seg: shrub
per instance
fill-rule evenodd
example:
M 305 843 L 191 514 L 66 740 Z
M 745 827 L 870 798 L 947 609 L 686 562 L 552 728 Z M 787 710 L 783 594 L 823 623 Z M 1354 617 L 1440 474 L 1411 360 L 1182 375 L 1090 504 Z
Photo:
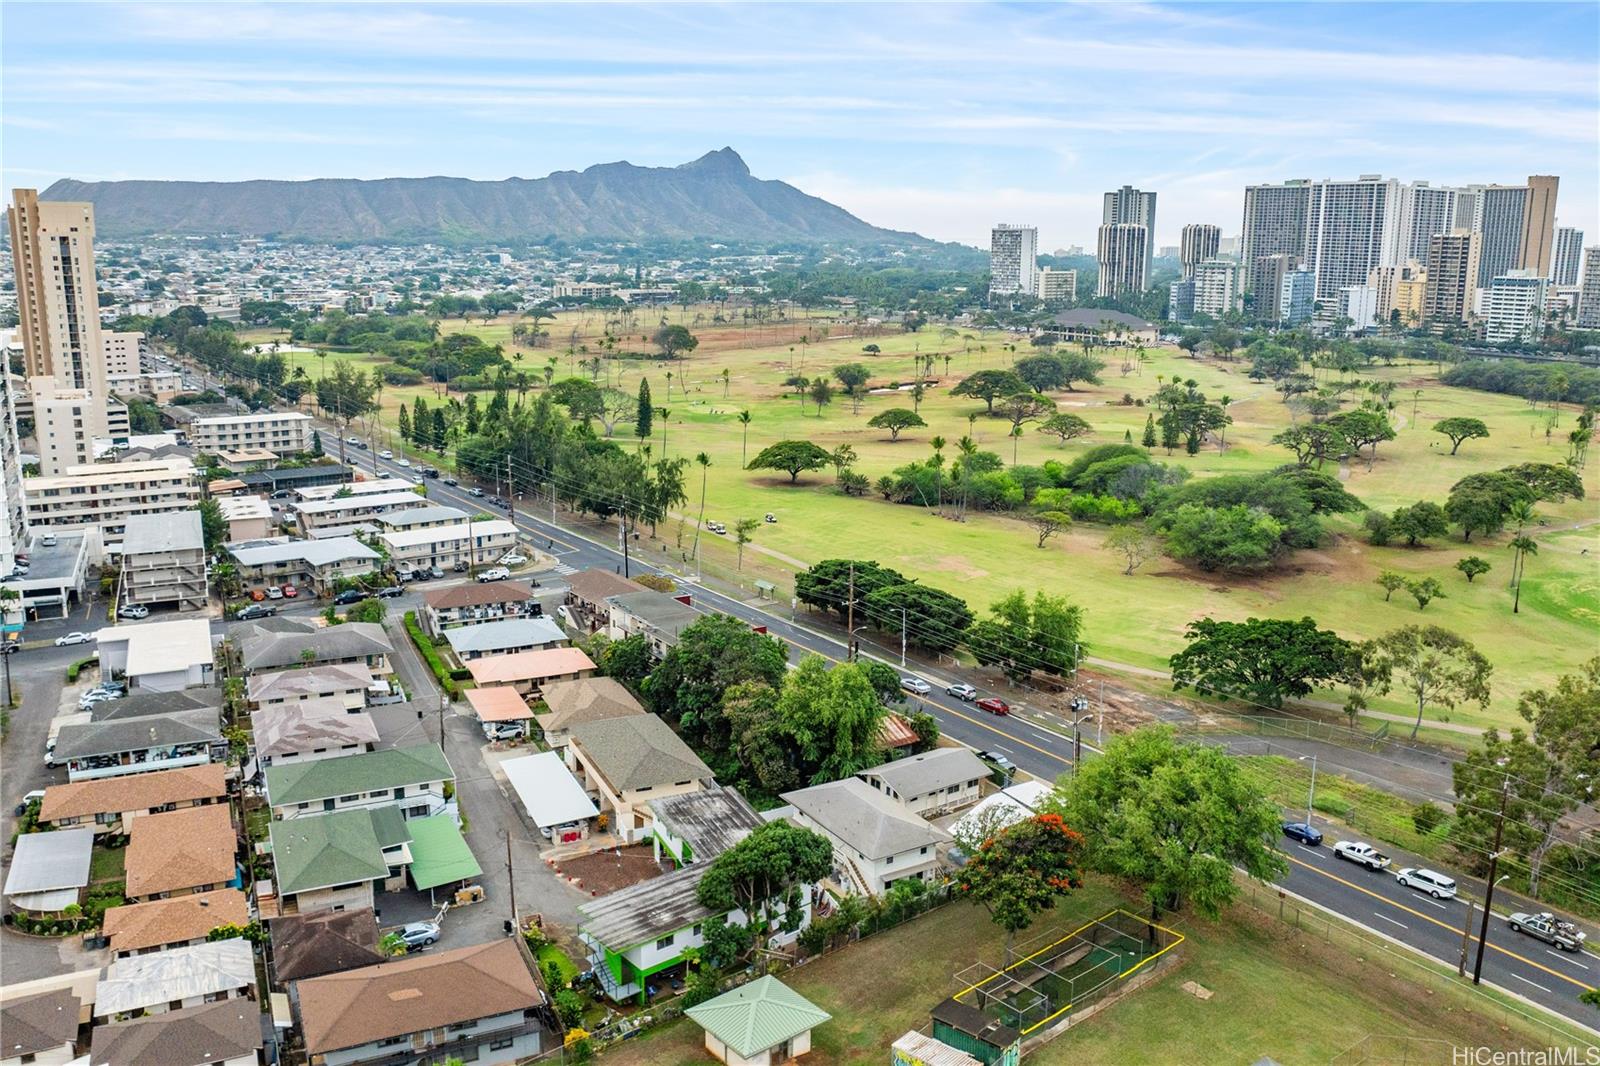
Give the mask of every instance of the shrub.
M 564 1025 L 574 1027 L 582 1020 L 584 1008 L 584 1001 L 580 994 L 570 989 L 562 988 L 554 991 L 551 996 L 553 1004 Z
M 404 625 L 409 636 L 445 693 L 452 700 L 458 698 L 460 693 L 459 679 L 454 676 L 457 672 L 446 665 L 433 644 L 422 631 L 413 610 L 404 614 Z M 470 671 L 466 671 L 466 676 L 470 677 Z
M 1324 791 L 1316 795 L 1312 804 L 1314 809 L 1328 815 L 1341 818 L 1347 818 L 1353 811 L 1353 805 L 1339 793 L 1332 791 Z
M 1447 815 L 1443 809 L 1431 801 L 1427 801 L 1414 807 L 1411 814 L 1411 818 L 1414 826 L 1418 832 L 1424 835 L 1429 835 L 1446 821 Z
M 68 683 L 76 682 L 82 670 L 98 665 L 98 656 L 92 656 L 72 663 L 67 669 L 66 678 Z
M 706 968 L 701 968 L 689 976 L 681 1005 L 686 1009 L 698 1005 L 716 997 L 719 993 L 720 980 L 714 972 Z

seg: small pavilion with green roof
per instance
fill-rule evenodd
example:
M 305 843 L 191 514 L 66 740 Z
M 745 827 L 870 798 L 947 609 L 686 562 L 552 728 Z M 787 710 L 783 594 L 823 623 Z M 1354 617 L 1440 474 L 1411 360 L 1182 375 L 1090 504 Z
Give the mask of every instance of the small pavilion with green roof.
M 685 1013 L 704 1028 L 706 1049 L 717 1059 L 731 1066 L 779 1066 L 811 1051 L 811 1029 L 831 1019 L 830 1015 L 772 976 L 767 975 L 688 1009 Z

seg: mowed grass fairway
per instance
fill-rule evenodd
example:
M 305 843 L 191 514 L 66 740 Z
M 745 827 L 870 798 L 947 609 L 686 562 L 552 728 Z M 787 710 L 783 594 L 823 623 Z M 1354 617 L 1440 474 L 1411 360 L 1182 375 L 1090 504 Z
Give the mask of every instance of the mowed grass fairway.
M 1471 638 L 1495 665 L 1492 705 L 1428 715 L 1480 726 L 1513 721 L 1518 694 L 1573 669 L 1600 647 L 1600 542 L 1596 524 L 1600 461 L 1585 469 L 1586 500 L 1540 505 L 1539 554 L 1529 560 L 1521 613 L 1512 615 L 1506 534 L 1465 544 L 1455 535 L 1420 549 L 1370 547 L 1359 529 L 1359 514 L 1331 521 L 1338 535 L 1322 549 L 1292 553 L 1277 571 L 1245 577 L 1203 573 L 1158 556 L 1127 577 L 1121 560 L 1102 548 L 1106 527 L 1081 523 L 1038 549 L 1033 528 L 1020 519 L 976 512 L 960 523 L 923 508 L 840 494 L 831 469 L 804 474 L 794 486 L 783 473 L 745 471 L 741 459 L 780 439 L 809 439 L 828 449 L 849 443 L 860 456 L 855 469 L 874 481 L 898 466 L 930 456 L 929 438 L 943 435 L 947 464 L 964 434 L 1010 463 L 1067 462 L 1094 445 L 1140 439 L 1150 408 L 1120 405 L 1124 394 L 1147 399 L 1162 380 L 1194 379 L 1209 398 L 1232 397 L 1226 449 L 1155 456 L 1199 476 L 1269 470 L 1293 459 L 1269 439 L 1289 423 L 1289 413 L 1269 384 L 1250 381 L 1246 363 L 1191 359 L 1173 348 L 1151 349 L 1145 364 L 1124 375 L 1119 352 L 1102 350 L 1102 384 L 1054 394 L 1061 410 L 1083 416 L 1095 431 L 1065 446 L 1029 427 L 1014 443 L 1007 421 L 983 416 L 983 403 L 948 394 L 972 370 L 1005 367 L 1032 350 L 1020 335 L 975 330 L 851 336 L 854 323 L 818 318 L 779 324 L 695 326 L 694 315 L 709 319 L 712 309 L 638 311 L 620 348 L 638 350 L 661 317 L 690 325 L 702 339 L 698 351 L 675 362 L 612 358 L 600 376 L 631 395 L 647 376 L 655 405 L 671 413 L 655 420 L 654 454 L 710 456 L 705 517 L 727 523 L 772 512 L 779 522 L 761 526 L 738 574 L 732 537 L 702 536 L 701 549 L 708 570 L 752 585 L 758 577 L 776 582 L 780 603 L 789 597 L 794 569 L 827 557 L 868 557 L 965 598 L 977 612 L 1016 587 L 1067 595 L 1085 608 L 1089 655 L 1139 667 L 1162 668 L 1194 618 L 1310 617 L 1349 638 L 1370 638 L 1402 625 L 1431 622 Z M 1442 386 L 1432 364 L 1370 369 L 1365 376 L 1393 381 L 1397 440 L 1383 444 L 1370 472 L 1364 459 L 1333 471 L 1364 503 L 1386 511 L 1422 499 L 1443 503 L 1451 485 L 1467 474 L 1530 461 L 1561 463 L 1574 411 L 1567 407 L 1549 441 L 1544 434 L 1546 412 L 1516 398 Z M 913 406 L 907 393 L 874 392 L 859 407 L 840 395 L 821 411 L 782 384 L 791 374 L 820 377 L 846 361 L 867 365 L 874 390 L 914 382 L 916 354 L 936 354 L 921 412 L 929 426 L 905 431 L 897 443 L 865 422 L 886 408 Z M 559 358 L 558 378 L 572 372 L 571 335 L 594 352 L 604 326 L 599 313 L 545 321 L 550 346 L 523 350 L 519 367 L 537 379 L 547 358 Z M 1404 591 L 1387 603 L 1374 579 L 1385 569 L 1439 579 L 1447 594 L 1421 611 Z M 1492 438 L 1466 442 L 1455 457 L 1433 423 L 1458 414 L 1485 420 Z M 465 329 L 510 346 L 511 319 L 443 322 L 443 333 Z M 1469 585 L 1453 566 L 1469 553 L 1489 560 L 1495 568 Z M 435 403 L 433 388 L 389 388 L 382 394 L 386 411 L 418 394 Z M 699 471 L 691 465 L 686 515 L 691 525 L 699 509 Z M 675 560 L 680 549 L 676 521 L 658 531 Z M 1392 697 L 1373 706 L 1404 713 L 1404 701 Z M 737 414 L 751 411 L 747 450 Z
M 1248 1062 L 1266 1054 L 1287 1066 L 1320 1066 L 1370 1032 L 1498 1047 L 1543 1046 L 1533 1034 L 1505 1032 L 1405 980 L 1391 959 L 1358 960 L 1241 907 L 1217 923 L 1188 917 L 1179 923 L 1188 940 L 1178 948 L 1181 965 L 1026 1057 L 1027 1063 L 1049 1066 Z M 1003 940 L 982 908 L 958 902 L 782 975 L 781 979 L 831 1014 L 833 1020 L 813 1031 L 813 1052 L 803 1061 L 821 1066 L 877 1066 L 887 1060 L 887 1047 L 905 1031 L 927 1027 L 931 1008 L 955 991 L 954 974 L 975 962 L 999 963 Z M 702 1030 L 690 1019 L 680 1019 L 600 1055 L 603 1066 L 696 1066 L 709 1060 L 702 1046 Z M 1025 938 L 1061 935 L 1123 902 L 1103 880 L 1092 877 L 1082 890 L 1039 919 Z M 1203 1002 L 1181 988 L 1191 979 L 1215 994 Z

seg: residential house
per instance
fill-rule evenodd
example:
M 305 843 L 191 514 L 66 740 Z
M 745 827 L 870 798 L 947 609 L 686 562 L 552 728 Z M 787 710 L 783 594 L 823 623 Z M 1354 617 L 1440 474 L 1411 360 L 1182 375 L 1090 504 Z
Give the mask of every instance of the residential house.
M 306 668 L 337 664 L 362 665 L 374 674 L 385 675 L 391 672 L 389 660 L 394 648 L 381 624 L 350 622 L 335 626 L 320 625 L 317 619 L 279 618 L 237 627 L 234 632 L 242 667 L 250 675 L 289 668 Z
M 200 512 L 195 510 L 163 515 L 134 515 L 129 517 L 124 530 L 122 544 L 120 597 L 122 603 L 143 605 L 176 603 L 180 610 L 203 609 L 209 600 L 206 554 Z
M 40 823 L 56 829 L 88 824 L 95 833 L 125 833 L 137 817 L 203 805 L 222 803 L 227 801 L 226 764 L 208 763 L 122 777 L 88 779 L 47 787 L 37 816 Z
M 256 989 L 253 945 L 243 938 L 232 938 L 113 960 L 98 984 L 94 1009 L 95 1018 L 116 1021 L 143 1013 L 154 1015 L 213 1003 L 253 997 Z
M 469 582 L 423 593 L 423 609 L 418 618 L 425 632 L 436 637 L 451 627 L 472 625 L 538 615 L 540 611 L 533 588 L 525 582 L 508 580 L 495 582 Z
M 366 574 L 377 568 L 381 556 L 375 551 L 352 536 L 336 536 L 323 539 L 295 540 L 283 537 L 229 544 L 227 550 L 234 559 L 241 579 L 247 587 L 292 584 L 305 587 L 320 595 L 329 593 L 337 581 Z
M 533 712 L 524 699 L 514 688 L 508 685 L 495 685 L 466 689 L 465 695 L 487 736 L 498 727 L 514 724 L 520 726 L 522 736 L 527 736 L 527 728 L 533 717 Z
M 64 726 L 58 732 L 53 758 L 56 765 L 65 764 L 70 782 L 206 764 L 225 759 L 227 747 L 222 736 L 218 709 L 197 708 L 165 714 L 121 717 Z
M 457 626 L 446 630 L 444 634 L 457 659 L 463 664 L 479 658 L 553 648 L 565 647 L 568 642 L 565 632 L 548 618 L 532 617 Z
M 0 1047 L 0 1066 L 66 1066 L 78 1057 L 76 1051 L 82 1007 L 80 999 L 70 988 L 59 988 L 6 1001 L 0 1008 L 0 1033 L 4 1034 Z
M 276 818 L 297 818 L 339 810 L 396 807 L 406 819 L 442 813 L 446 805 L 445 787 L 453 782 L 453 772 L 440 746 L 429 743 L 311 761 L 274 765 L 267 770 L 265 780 L 267 796 Z
M 599 813 L 599 809 L 556 752 L 548 751 L 504 760 L 500 765 L 508 781 L 517 793 L 529 818 L 539 829 L 542 835 L 556 844 L 574 843 L 587 837 L 592 822 Z
M 268 501 L 258 496 L 217 496 L 213 493 L 228 529 L 226 540 L 230 544 L 267 539 L 274 535 L 278 527 L 278 521 Z
M 367 705 L 368 694 L 374 683 L 372 672 L 363 664 L 330 664 L 310 668 L 275 671 L 253 674 L 247 680 L 246 695 L 249 705 L 255 710 L 311 700 L 336 699 L 349 711 L 362 711 Z
M 860 772 L 856 775 L 873 788 L 899 802 L 912 812 L 928 818 L 976 803 L 980 797 L 980 784 L 992 771 L 966 746 L 940 748 L 892 761 Z
M 382 492 L 355 492 L 353 486 L 348 494 L 315 499 L 305 499 L 293 504 L 298 527 L 302 535 L 310 536 L 316 529 L 332 526 L 349 526 L 390 512 L 431 506 L 426 497 L 414 491 L 414 487 L 402 482 L 403 486 Z
M 701 790 L 649 801 L 652 826 L 651 834 L 655 857 L 659 861 L 664 852 L 675 864 L 681 866 L 696 862 L 708 862 L 741 841 L 765 822 L 736 789 L 712 783 Z
M 673 596 L 650 589 L 606 597 L 608 622 L 607 633 L 615 640 L 639 635 L 646 641 L 654 657 L 659 660 L 675 645 L 681 631 L 701 618 L 702 614 L 691 606 L 688 595 Z
M 1034 780 L 1018 782 L 985 798 L 951 825 L 950 830 L 957 841 L 964 841 L 973 836 L 986 836 L 1041 812 L 1041 806 L 1054 790 L 1048 783 Z
M 628 716 L 646 714 L 645 709 L 627 688 L 613 678 L 595 676 L 543 685 L 541 695 L 545 710 L 536 714 L 535 718 L 551 748 L 558 750 L 565 746 L 571 729 L 581 723 Z
M 469 581 L 422 594 L 422 612 L 418 617 L 424 632 L 436 638 L 452 626 L 470 626 L 513 618 L 529 618 L 542 612 L 538 600 L 534 599 L 533 587 L 525 581 Z
M 610 605 L 607 601 L 609 597 L 645 591 L 645 587 L 610 571 L 599 569 L 588 569 L 568 575 L 565 602 L 577 623 L 587 632 L 595 632 L 607 628 L 610 623 Z
M 104 913 L 102 932 L 108 941 L 114 957 L 121 958 L 205 942 L 212 931 L 225 925 L 245 926 L 250 920 L 248 899 L 240 889 L 229 888 L 113 907 Z
M 596 795 L 601 811 L 609 811 L 614 832 L 630 842 L 644 839 L 649 825 L 648 802 L 662 797 L 697 791 L 713 782 L 713 772 L 664 721 L 652 714 L 587 722 L 572 728 L 565 751 L 567 765 L 591 795 Z
M 249 999 L 232 999 L 95 1027 L 88 1066 L 258 1066 L 264 1042 L 261 1010 Z
M 939 867 L 938 847 L 949 842 L 952 837 L 858 778 L 853 777 L 783 794 L 782 799 L 795 808 L 795 823 L 823 834 L 833 845 L 836 881 L 847 889 L 878 896 L 896 881 L 910 877 L 926 881 L 934 877 Z
M 406 871 L 413 887 L 418 891 L 429 891 L 450 886 L 459 887 L 482 875 L 482 871 L 463 835 L 455 814 L 451 812 L 410 820 L 405 824 L 412 836 L 411 846 L 412 861 Z
M 83 892 L 88 883 L 94 834 L 89 828 L 21 834 L 16 839 L 2 894 L 13 909 L 34 914 L 55 914 L 72 905 L 80 904 Z
M 362 907 L 340 911 L 329 910 L 280 916 L 270 922 L 275 977 L 279 984 L 288 987 L 299 980 L 376 964 L 388 958 L 379 949 L 379 925 L 374 911 Z
M 710 864 L 696 863 L 656 878 L 652 878 L 579 905 L 579 940 L 587 947 L 591 970 L 607 997 L 616 1003 L 637 997 L 642 1004 L 651 978 L 685 964 L 685 952 L 704 946 L 705 924 L 716 918 L 725 918 L 729 925 L 748 925 L 748 918 L 739 908 L 723 914 L 704 907 L 698 899 L 698 885 Z M 782 932 L 783 908 L 779 905 L 769 927 L 768 944 L 778 947 L 792 942 L 810 922 L 813 892 L 802 892 L 804 912 L 795 932 Z
M 449 1058 L 489 1066 L 519 1062 L 545 1051 L 545 1033 L 539 1017 L 546 1001 L 520 940 L 508 938 L 451 950 L 430 953 L 298 981 L 301 1027 L 308 1056 L 324 1066 L 351 1066 L 419 1061 L 441 1062 Z
M 131 690 L 172 691 L 212 684 L 214 670 L 214 647 L 220 638 L 214 637 L 208 619 L 195 618 L 181 620 L 149 622 L 102 628 L 96 632 L 102 675 L 125 677 Z
M 374 891 L 396 891 L 405 885 L 405 870 L 412 861 L 410 828 L 395 807 L 341 810 L 317 816 L 271 822 L 269 829 L 276 880 L 262 902 L 263 911 L 275 915 L 374 908 Z
M 590 677 L 596 669 L 594 664 L 580 648 L 554 648 L 476 659 L 466 664 L 476 685 L 506 684 L 530 699 L 540 699 L 545 686 L 552 683 Z
M 256 754 L 262 766 L 281 765 L 373 751 L 380 736 L 372 715 L 364 711 L 350 711 L 341 697 L 330 696 L 292 702 L 280 702 L 255 710 L 251 719 Z
M 425 497 L 415 493 L 416 484 L 408 479 L 393 477 L 367 477 L 362 471 L 354 471 L 355 479 L 337 483 L 328 482 L 314 485 L 293 485 L 299 499 L 306 502 L 314 501 L 394 493 L 403 491 L 412 493 L 425 501 Z
M 378 539 L 383 544 L 396 568 L 403 571 L 438 567 L 444 569 L 486 566 L 495 563 L 515 547 L 516 527 L 509 521 L 501 519 L 470 520 L 449 525 L 398 530 L 380 534 Z
M 125 857 L 126 897 L 134 902 L 212 891 L 240 884 L 237 856 L 238 839 L 228 803 L 190 808 L 138 818 L 131 825 Z
M 704 1047 L 713 1057 L 729 1066 L 781 1066 L 810 1052 L 812 1029 L 832 1019 L 830 1015 L 769 974 L 687 1009 L 685 1013 L 704 1029 Z

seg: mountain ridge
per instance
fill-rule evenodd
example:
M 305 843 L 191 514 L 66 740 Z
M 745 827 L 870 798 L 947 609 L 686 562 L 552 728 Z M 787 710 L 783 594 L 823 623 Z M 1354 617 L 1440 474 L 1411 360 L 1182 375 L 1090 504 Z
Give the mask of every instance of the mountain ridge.
M 921 235 L 875 227 L 842 208 L 781 181 L 756 179 L 735 149 L 725 147 L 674 167 L 640 167 L 625 161 L 596 164 L 581 171 L 556 171 L 542 178 L 511 177 L 491 182 L 446 176 L 371 179 L 323 178 L 300 180 L 260 179 L 239 182 L 58 180 L 40 195 L 43 200 L 89 201 L 95 205 L 97 231 L 106 238 L 135 237 L 158 233 L 203 236 L 230 234 L 330 241 L 539 239 L 545 237 L 639 239 L 662 238 L 937 244 Z

